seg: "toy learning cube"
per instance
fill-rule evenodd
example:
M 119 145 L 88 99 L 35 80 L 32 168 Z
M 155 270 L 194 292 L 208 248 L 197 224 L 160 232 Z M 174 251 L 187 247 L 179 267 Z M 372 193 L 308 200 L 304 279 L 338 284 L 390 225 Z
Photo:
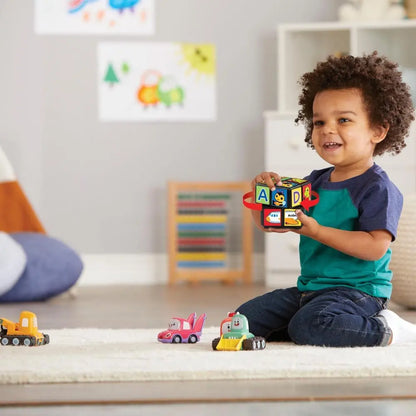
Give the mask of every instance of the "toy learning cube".
M 302 225 L 298 219 L 296 213 L 296 209 L 302 209 L 302 200 L 311 199 L 311 183 L 307 180 L 295 178 L 283 177 L 281 180 L 282 184 L 276 187 L 272 192 L 269 187 L 262 183 L 256 184 L 255 191 L 255 202 L 263 205 L 261 217 L 263 227 L 284 228 L 300 228 Z

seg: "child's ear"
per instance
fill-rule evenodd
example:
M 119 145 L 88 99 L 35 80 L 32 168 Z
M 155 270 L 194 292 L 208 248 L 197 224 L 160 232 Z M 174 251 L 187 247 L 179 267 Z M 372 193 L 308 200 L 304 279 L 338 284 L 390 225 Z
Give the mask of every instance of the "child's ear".
M 372 142 L 376 144 L 379 143 L 384 140 L 387 135 L 389 128 L 390 127 L 388 123 L 386 123 L 382 125 L 378 125 L 374 127 L 373 128 L 373 133 Z

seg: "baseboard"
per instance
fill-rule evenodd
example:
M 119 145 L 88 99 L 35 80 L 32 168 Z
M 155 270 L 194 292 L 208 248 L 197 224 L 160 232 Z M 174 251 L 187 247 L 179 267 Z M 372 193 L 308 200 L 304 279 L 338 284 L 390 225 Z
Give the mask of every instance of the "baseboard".
M 166 284 L 168 281 L 168 258 L 166 254 L 85 254 L 81 256 L 84 263 L 84 270 L 79 281 L 79 286 L 108 285 L 137 285 Z M 253 281 L 257 283 L 264 282 L 264 254 L 255 254 L 253 257 Z

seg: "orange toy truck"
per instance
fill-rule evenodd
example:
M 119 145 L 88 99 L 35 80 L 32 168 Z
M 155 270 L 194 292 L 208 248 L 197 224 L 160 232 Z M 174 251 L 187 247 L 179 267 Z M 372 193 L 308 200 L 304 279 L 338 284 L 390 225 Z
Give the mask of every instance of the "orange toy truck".
M 4 318 L 0 318 L 0 341 L 1 345 L 11 345 L 16 346 L 20 345 L 27 346 L 37 346 L 47 344 L 49 343 L 49 335 L 38 332 L 37 322 L 37 318 L 34 313 L 27 311 L 21 311 L 20 318 L 18 323 L 13 322 Z

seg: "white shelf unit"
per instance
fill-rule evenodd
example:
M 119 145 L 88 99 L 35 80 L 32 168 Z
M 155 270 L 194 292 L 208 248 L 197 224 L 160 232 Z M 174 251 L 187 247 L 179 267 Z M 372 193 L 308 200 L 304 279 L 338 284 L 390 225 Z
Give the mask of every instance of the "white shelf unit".
M 399 63 L 402 67 L 416 68 L 416 54 L 414 46 L 416 39 L 416 19 L 390 22 L 349 23 L 339 22 L 279 25 L 277 30 L 278 38 L 277 70 L 278 76 L 277 84 L 278 110 L 282 112 L 296 112 L 300 89 L 297 82 L 303 73 L 313 70 L 317 62 L 324 60 L 331 54 L 340 53 L 346 53 L 354 55 L 361 55 L 365 53 L 370 53 L 376 50 L 380 53 Z
M 416 20 L 407 21 L 359 23 L 354 24 L 341 22 L 282 25 L 278 27 L 278 80 L 277 85 L 278 111 L 268 111 L 264 113 L 265 129 L 265 169 L 275 171 L 283 175 L 298 177 L 303 177 L 313 170 L 328 166 L 313 150 L 307 147 L 304 141 L 305 130 L 303 125 L 295 125 L 294 121 L 298 108 L 298 98 L 300 91 L 297 81 L 303 73 L 313 70 L 318 62 L 324 60 L 330 55 L 336 53 L 346 53 L 354 55 L 361 55 L 376 50 L 404 67 L 416 69 L 416 53 L 412 45 L 416 40 Z M 299 271 L 298 248 L 298 236 L 291 232 L 284 234 L 265 234 L 265 256 L 266 284 L 275 287 L 285 287 L 295 284 Z M 415 124 L 407 141 L 407 148 L 399 155 L 376 158 L 376 162 L 386 169 L 390 177 L 404 194 L 416 192 L 416 167 Z

